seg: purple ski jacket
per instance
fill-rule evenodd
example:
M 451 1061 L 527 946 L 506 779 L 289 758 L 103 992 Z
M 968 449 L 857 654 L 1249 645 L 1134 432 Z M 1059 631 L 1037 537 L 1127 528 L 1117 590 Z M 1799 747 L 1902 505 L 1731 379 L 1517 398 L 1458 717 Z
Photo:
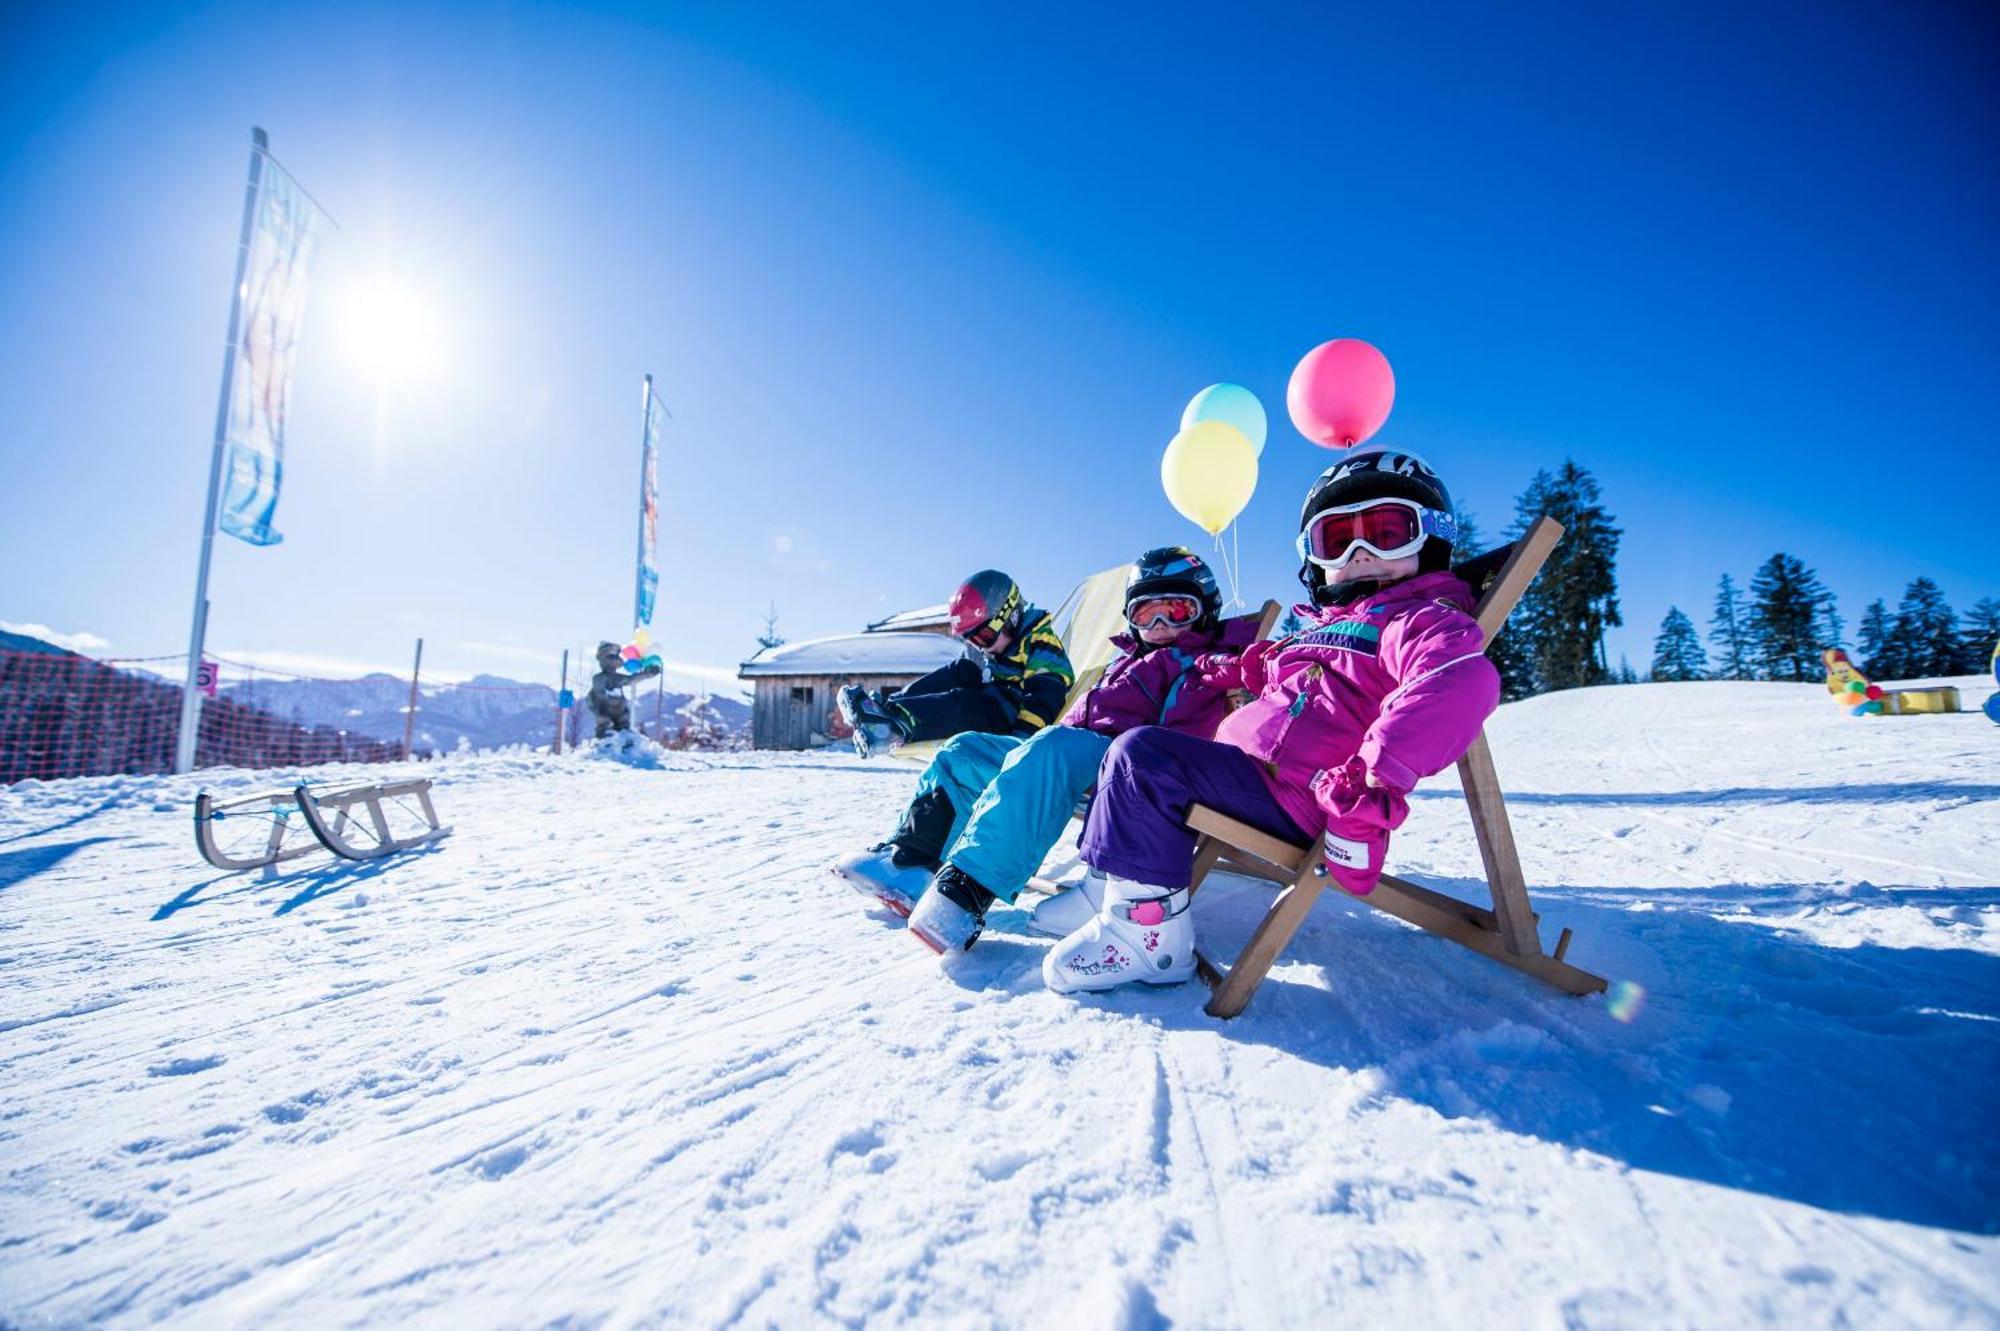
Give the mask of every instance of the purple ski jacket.
M 1324 830 L 1369 848 L 1359 861 L 1360 875 L 1345 875 L 1330 845 L 1330 865 L 1350 891 L 1367 892 L 1379 876 L 1387 835 L 1407 817 L 1407 794 L 1422 777 L 1438 772 L 1464 754 L 1499 701 L 1499 675 L 1484 653 L 1484 636 L 1470 612 L 1473 598 L 1465 584 L 1450 572 L 1434 572 L 1398 582 L 1345 607 L 1295 606 L 1308 627 L 1286 638 L 1252 645 L 1241 656 L 1204 662 L 1202 672 L 1215 685 L 1244 688 L 1257 696 L 1225 718 L 1214 736 L 1257 759 L 1271 793 L 1293 822 L 1312 837 Z
M 1204 677 L 1202 664 L 1228 661 L 1256 639 L 1258 616 L 1241 616 L 1223 621 L 1213 631 L 1187 630 L 1173 642 L 1140 651 L 1137 639 L 1125 633 L 1111 639 L 1121 651 L 1092 688 L 1085 692 L 1062 718 L 1062 724 L 1113 737 L 1143 725 L 1159 725 L 1204 738 L 1212 737 L 1227 710 L 1227 688 Z

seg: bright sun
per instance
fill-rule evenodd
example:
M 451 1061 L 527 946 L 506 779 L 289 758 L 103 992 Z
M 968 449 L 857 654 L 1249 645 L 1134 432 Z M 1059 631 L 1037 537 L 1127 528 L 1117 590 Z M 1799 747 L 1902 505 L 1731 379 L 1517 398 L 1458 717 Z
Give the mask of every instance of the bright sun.
M 349 288 L 339 305 L 337 321 L 340 350 L 359 372 L 381 388 L 412 386 L 439 377 L 448 360 L 444 327 L 434 302 L 408 284 L 387 278 L 372 278 Z

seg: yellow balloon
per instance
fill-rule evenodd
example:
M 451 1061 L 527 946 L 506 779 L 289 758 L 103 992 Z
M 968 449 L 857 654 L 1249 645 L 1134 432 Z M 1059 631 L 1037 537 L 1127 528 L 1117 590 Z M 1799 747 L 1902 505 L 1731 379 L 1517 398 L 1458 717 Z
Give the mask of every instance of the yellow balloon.
M 1226 527 L 1248 503 L 1257 483 L 1258 465 L 1255 447 L 1239 428 L 1219 420 L 1202 420 L 1177 433 L 1167 447 L 1161 461 L 1161 479 L 1168 499 L 1180 513 L 1212 535 Z

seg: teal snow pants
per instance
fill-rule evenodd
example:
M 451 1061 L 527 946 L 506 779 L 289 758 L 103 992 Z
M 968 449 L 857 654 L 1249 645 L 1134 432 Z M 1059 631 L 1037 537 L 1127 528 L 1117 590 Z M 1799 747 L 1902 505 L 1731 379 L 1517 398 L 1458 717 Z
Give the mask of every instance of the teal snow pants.
M 977 732 L 960 733 L 942 745 L 919 780 L 918 796 L 938 788 L 948 797 L 955 815 L 944 859 L 1010 904 L 1061 835 L 1079 800 L 1095 783 L 1100 763 L 1111 740 L 1092 731 L 1061 725 L 1044 728 L 1025 738 Z

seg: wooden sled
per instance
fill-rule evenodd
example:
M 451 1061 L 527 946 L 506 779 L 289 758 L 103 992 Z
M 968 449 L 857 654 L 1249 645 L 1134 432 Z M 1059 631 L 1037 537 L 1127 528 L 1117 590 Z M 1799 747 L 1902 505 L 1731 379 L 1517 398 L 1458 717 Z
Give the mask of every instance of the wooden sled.
M 350 860 L 372 860 L 436 841 L 451 834 L 452 828 L 441 825 L 430 796 L 432 781 L 427 778 L 386 784 L 361 786 L 329 794 L 312 795 L 304 784 L 295 791 L 300 810 L 318 841 L 337 855 Z M 392 832 L 382 801 L 416 798 L 427 830 L 399 837 Z M 355 816 L 355 805 L 364 807 L 368 819 L 365 825 Z M 357 843 L 352 834 L 358 828 L 365 838 Z M 330 812 L 335 816 L 330 826 L 325 819 Z
M 265 867 L 322 849 L 351 860 L 372 860 L 449 836 L 451 828 L 440 824 L 430 797 L 431 780 L 421 779 L 386 784 L 368 785 L 326 794 L 314 794 L 307 785 L 216 803 L 205 791 L 198 796 L 194 815 L 197 846 L 204 859 L 216 867 L 231 872 Z M 269 831 L 260 849 L 250 850 L 255 841 L 225 847 L 215 833 L 216 823 L 231 819 L 269 819 Z M 383 800 L 398 801 L 398 807 L 409 809 L 405 799 L 415 796 L 426 829 L 400 837 L 392 831 Z M 365 824 L 354 814 L 357 804 L 366 810 Z
M 1563 929 L 1551 954 L 1542 949 L 1487 740 L 1482 731 L 1457 764 L 1493 903 L 1488 910 L 1385 873 L 1372 894 L 1352 898 L 1579 996 L 1606 989 L 1606 980 L 1566 963 L 1571 931 Z M 1218 866 L 1278 883 L 1283 887 L 1234 964 L 1224 971 L 1205 956 L 1198 956 L 1198 971 L 1214 991 L 1205 1011 L 1221 1019 L 1239 1014 L 1304 921 L 1328 881 L 1324 865 L 1324 836 L 1308 847 L 1270 836 L 1205 806 L 1194 805 L 1187 826 L 1201 834 L 1193 867 L 1191 892 Z M 1489 645 L 1563 533 L 1561 525 L 1541 516 L 1520 540 L 1468 562 L 1457 570 L 1480 596 L 1474 612 Z

